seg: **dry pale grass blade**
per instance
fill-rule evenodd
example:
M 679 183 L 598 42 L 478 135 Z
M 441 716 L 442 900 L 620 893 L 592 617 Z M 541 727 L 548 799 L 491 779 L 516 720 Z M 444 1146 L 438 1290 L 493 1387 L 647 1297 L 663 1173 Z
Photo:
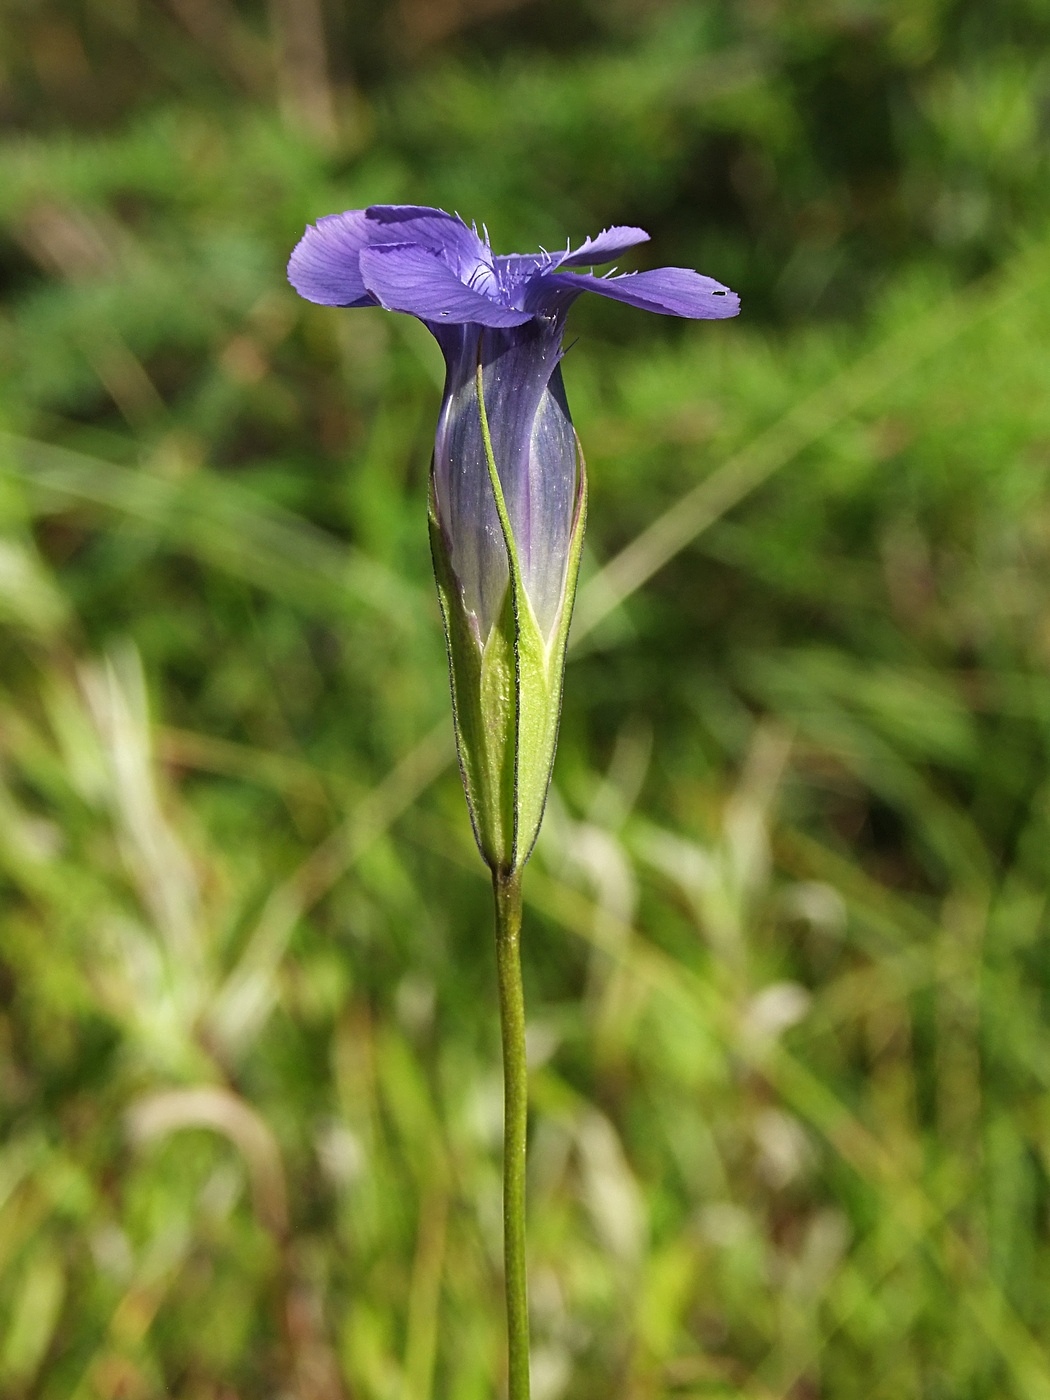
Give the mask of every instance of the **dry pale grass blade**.
M 157 783 L 144 678 L 138 653 L 128 647 L 112 653 L 102 664 L 82 667 L 81 684 L 105 756 L 109 781 L 108 796 L 117 827 L 118 838 L 138 894 L 181 977 L 192 980 L 201 970 L 203 950 L 201 896 L 193 863 L 166 816 Z
M 647 1202 L 629 1164 L 620 1138 L 610 1119 L 591 1104 L 581 1106 L 574 1125 L 576 1144 L 582 1170 L 582 1195 L 597 1234 L 610 1258 L 628 1277 L 637 1273 L 644 1259 L 649 1239 L 649 1226 Z
M 70 611 L 67 601 L 44 566 L 38 554 L 28 541 L 0 536 L 0 622 L 10 622 L 45 640 L 50 640 L 59 633 L 68 622 Z
M 256 1110 L 234 1092 L 218 1086 L 200 1086 L 194 1088 L 160 1091 L 142 1097 L 132 1104 L 127 1113 L 127 1127 L 132 1140 L 139 1144 L 149 1143 L 184 1129 L 204 1128 L 220 1133 L 239 1150 L 248 1172 L 255 1212 L 261 1225 L 278 1240 L 284 1240 L 288 1229 L 288 1193 L 280 1150 L 272 1131 Z

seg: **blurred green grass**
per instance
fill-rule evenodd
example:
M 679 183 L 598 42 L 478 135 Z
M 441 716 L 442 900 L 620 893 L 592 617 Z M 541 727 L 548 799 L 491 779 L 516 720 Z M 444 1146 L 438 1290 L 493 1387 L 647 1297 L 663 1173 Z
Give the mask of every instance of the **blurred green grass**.
M 695 264 L 744 293 L 738 323 L 681 327 L 581 303 L 565 377 L 592 474 L 592 513 L 554 792 L 527 886 L 526 976 L 533 1069 L 530 1234 L 536 1400 L 1050 1397 L 1047 865 L 1050 617 L 1050 256 L 1045 9 L 1036 3 L 755 6 L 313 2 L 50 3 L 0 18 L 0 911 L 0 1393 L 16 1398 L 486 1400 L 500 1389 L 499 1068 L 487 891 L 452 764 L 445 665 L 425 539 L 425 483 L 441 365 L 424 331 L 408 319 L 307 307 L 284 285 L 283 262 L 307 218 L 376 200 L 431 201 L 486 221 L 499 246 L 524 248 L 635 220 L 655 235 L 639 264 Z

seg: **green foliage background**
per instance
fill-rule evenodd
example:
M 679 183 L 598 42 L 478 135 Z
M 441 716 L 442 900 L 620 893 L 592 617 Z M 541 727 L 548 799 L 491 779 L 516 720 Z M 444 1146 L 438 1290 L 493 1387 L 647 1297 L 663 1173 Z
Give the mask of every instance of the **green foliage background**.
M 1050 10 L 1044 0 L 558 0 L 157 0 L 8 0 L 0 19 L 0 1393 L 13 1399 L 486 1400 L 500 1393 L 499 1070 L 488 891 L 452 762 L 446 672 L 425 534 L 425 475 L 441 377 L 438 352 L 408 318 L 307 307 L 284 285 L 284 259 L 309 218 L 375 201 L 432 202 L 485 222 L 497 248 L 526 249 L 634 221 L 654 234 L 630 266 L 695 265 L 743 293 L 739 322 L 679 325 L 602 303 L 575 307 L 565 380 L 592 471 L 591 519 L 554 793 L 527 885 L 526 981 L 534 1064 L 530 1196 L 536 1399 L 1045 1400 L 1050 1394 L 1050 1065 L 1047 855 L 1050 838 L 1050 232 Z

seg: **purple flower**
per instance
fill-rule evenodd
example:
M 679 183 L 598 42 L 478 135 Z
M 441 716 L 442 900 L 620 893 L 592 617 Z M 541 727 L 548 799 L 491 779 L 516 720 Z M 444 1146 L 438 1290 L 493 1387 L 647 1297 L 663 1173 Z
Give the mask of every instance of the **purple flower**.
M 565 600 L 570 541 L 579 491 L 577 446 L 559 369 L 565 316 L 574 299 L 587 290 L 665 316 L 718 319 L 738 314 L 739 297 L 714 280 L 682 267 L 604 277 L 570 270 L 608 263 L 649 236 L 641 228 L 613 227 L 565 253 L 495 255 L 473 227 L 439 209 L 412 206 L 375 206 L 322 218 L 305 232 L 287 266 L 289 281 L 304 298 L 325 305 L 349 307 L 376 305 L 418 316 L 437 338 L 446 362 L 446 381 L 435 446 L 433 482 L 436 510 L 464 605 L 483 645 L 503 608 L 509 581 L 508 558 L 487 468 L 477 396 L 477 370 L 481 367 L 485 407 L 495 459 L 526 592 L 542 636 L 552 637 Z

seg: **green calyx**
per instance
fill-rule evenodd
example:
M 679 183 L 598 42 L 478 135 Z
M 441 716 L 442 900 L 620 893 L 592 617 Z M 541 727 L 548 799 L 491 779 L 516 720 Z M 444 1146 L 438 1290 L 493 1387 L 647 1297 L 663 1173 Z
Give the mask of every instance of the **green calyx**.
M 541 824 L 556 749 L 566 648 L 584 535 L 587 497 L 585 464 L 577 441 L 578 481 L 564 592 L 558 617 L 548 639 L 543 637 L 524 587 L 522 571 L 493 453 L 479 367 L 477 373 L 477 397 L 489 476 L 507 551 L 510 582 L 501 615 L 487 638 L 479 638 L 473 617 L 465 609 L 435 505 L 432 482 L 429 515 L 432 553 L 449 657 L 455 731 L 462 777 L 475 836 L 484 861 L 499 876 L 520 871 L 531 853 Z

